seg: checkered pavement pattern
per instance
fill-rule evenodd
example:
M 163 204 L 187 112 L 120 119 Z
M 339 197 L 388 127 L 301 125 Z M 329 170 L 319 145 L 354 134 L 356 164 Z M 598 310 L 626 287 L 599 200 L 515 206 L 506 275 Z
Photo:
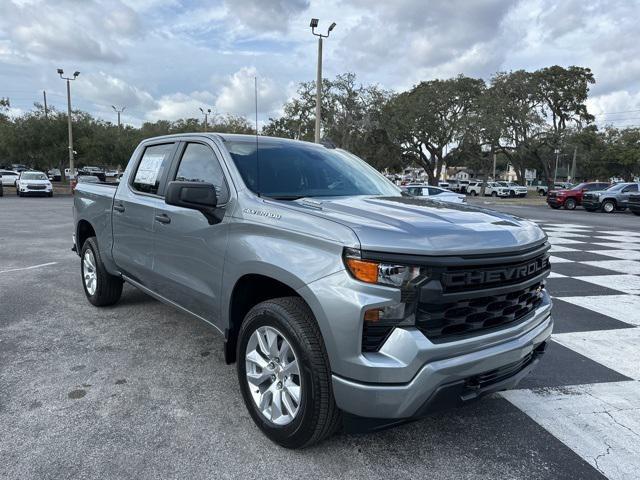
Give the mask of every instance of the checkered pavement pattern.
M 539 223 L 549 236 L 552 271 L 547 282 L 547 288 L 554 300 L 554 332 L 548 353 L 536 371 L 515 390 L 501 393 L 505 398 L 581 457 L 605 477 L 612 479 L 640 479 L 640 232 L 598 229 L 588 225 Z

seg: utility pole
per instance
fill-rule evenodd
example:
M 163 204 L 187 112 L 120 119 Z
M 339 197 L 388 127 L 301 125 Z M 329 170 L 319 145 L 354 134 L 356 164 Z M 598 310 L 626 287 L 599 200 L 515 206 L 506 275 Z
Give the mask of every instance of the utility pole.
M 126 107 L 127 106 L 124 106 L 120 109 L 116 108 L 113 104 L 112 106 L 113 110 L 117 113 L 117 124 L 119 131 L 121 128 L 121 113 L 125 111 Z
M 200 110 L 204 116 L 204 132 L 207 132 L 208 126 L 208 115 L 211 114 L 211 109 L 207 109 L 205 110 L 201 107 L 200 106 Z
M 328 38 L 331 31 L 335 28 L 336 24 L 334 21 L 329 27 L 326 35 L 314 32 L 318 25 L 318 19 L 312 17 L 310 24 L 312 30 L 312 34 L 318 37 L 318 55 L 317 64 L 316 95 L 316 107 L 315 130 L 315 142 L 320 144 L 321 116 L 322 81 L 322 54 L 323 38 Z
M 558 165 L 559 159 L 560 149 L 556 148 L 555 150 L 556 156 L 555 168 L 554 177 L 554 186 L 558 178 L 557 177 Z
M 68 121 L 68 128 L 69 170 L 70 178 L 74 178 L 75 174 L 74 161 L 73 138 L 72 130 L 71 107 L 70 81 L 75 80 L 81 72 L 75 71 L 73 74 L 73 78 L 67 77 L 63 77 L 64 71 L 60 68 L 56 70 L 62 80 L 66 80 L 67 93 Z M 61 168 L 61 179 L 64 184 L 65 181 L 64 168 Z
M 492 181 L 496 182 L 496 160 L 497 156 L 494 150 L 493 155 L 493 168 Z
M 48 109 L 47 102 L 46 91 L 43 90 L 44 109 L 45 118 L 48 118 Z
M 570 180 L 571 182 L 575 181 L 576 166 L 577 154 L 577 144 L 574 148 L 572 164 L 571 172 L 571 176 Z

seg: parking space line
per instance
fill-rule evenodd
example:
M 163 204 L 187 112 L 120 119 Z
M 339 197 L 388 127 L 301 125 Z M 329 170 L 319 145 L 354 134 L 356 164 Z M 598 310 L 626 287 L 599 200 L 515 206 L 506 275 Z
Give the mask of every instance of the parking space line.
M 17 268 L 5 270 L 0 270 L 0 274 L 19 271 L 29 270 L 54 265 L 58 263 L 59 262 L 48 262 L 50 263 L 46 263 L 27 267 Z

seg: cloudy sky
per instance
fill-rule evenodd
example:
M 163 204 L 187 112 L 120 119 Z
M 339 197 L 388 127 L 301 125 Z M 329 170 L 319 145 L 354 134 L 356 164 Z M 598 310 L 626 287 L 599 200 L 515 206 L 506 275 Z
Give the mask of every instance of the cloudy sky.
M 315 79 L 317 45 L 309 30 L 309 18 L 319 17 L 321 30 L 334 21 L 338 24 L 325 45 L 325 77 L 351 70 L 363 83 L 376 83 L 390 89 L 405 89 L 422 80 L 463 74 L 488 79 L 493 72 L 524 68 L 531 70 L 555 64 L 589 66 L 598 80 L 593 88 L 589 106 L 600 124 L 609 123 L 619 126 L 640 125 L 640 0 L 249 0 L 0 0 L 0 97 L 9 97 L 15 114 L 29 109 L 46 88 L 50 105 L 65 109 L 65 84 L 57 77 L 56 68 L 82 72 L 73 86 L 74 105 L 108 120 L 116 121 L 110 105 L 127 106 L 123 120 L 136 126 L 146 120 L 198 117 L 200 107 L 253 117 L 253 77 L 259 77 L 259 114 L 261 122 L 278 113 L 299 82 Z

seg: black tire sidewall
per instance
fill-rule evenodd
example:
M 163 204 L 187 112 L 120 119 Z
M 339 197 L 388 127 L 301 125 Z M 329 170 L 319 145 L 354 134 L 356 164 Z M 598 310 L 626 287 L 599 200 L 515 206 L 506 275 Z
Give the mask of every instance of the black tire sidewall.
M 308 433 L 313 431 L 314 415 L 313 401 L 316 387 L 310 361 L 300 332 L 296 332 L 295 325 L 279 309 L 260 304 L 248 313 L 239 334 L 237 358 L 237 371 L 240 388 L 246 407 L 257 426 L 273 441 L 285 447 L 296 447 L 304 443 Z M 276 329 L 287 339 L 295 354 L 299 365 L 301 377 L 301 403 L 296 417 L 290 424 L 283 426 L 275 425 L 264 417 L 253 401 L 246 378 L 246 367 L 245 363 L 246 349 L 249 339 L 255 330 L 263 326 L 270 326 Z
M 571 199 L 567 199 L 565 202 L 565 206 L 564 204 L 565 209 L 572 210 L 576 208 L 576 204 L 575 200 Z

